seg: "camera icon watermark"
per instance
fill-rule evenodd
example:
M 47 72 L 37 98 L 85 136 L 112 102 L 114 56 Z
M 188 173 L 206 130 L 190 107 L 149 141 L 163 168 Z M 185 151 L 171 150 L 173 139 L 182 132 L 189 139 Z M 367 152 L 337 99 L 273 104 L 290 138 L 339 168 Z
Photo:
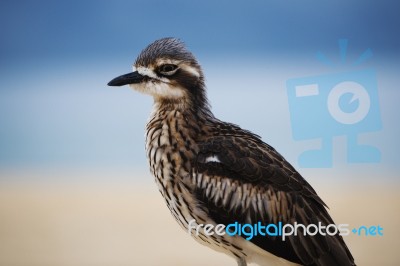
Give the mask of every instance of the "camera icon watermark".
M 357 140 L 358 135 L 362 133 L 378 131 L 382 129 L 380 114 L 376 73 L 373 69 L 358 70 L 291 79 L 287 80 L 287 90 L 293 138 L 299 140 L 321 139 L 321 149 L 304 151 L 298 158 L 299 166 L 313 168 L 332 167 L 333 137 L 343 135 L 347 137 L 347 163 L 375 163 L 380 162 L 381 156 L 379 149 L 369 145 L 360 145 Z M 346 57 L 347 40 L 339 40 L 342 61 Z M 368 48 L 356 62 L 356 65 L 373 55 Z M 322 62 L 329 63 L 322 53 L 318 53 L 318 57 Z

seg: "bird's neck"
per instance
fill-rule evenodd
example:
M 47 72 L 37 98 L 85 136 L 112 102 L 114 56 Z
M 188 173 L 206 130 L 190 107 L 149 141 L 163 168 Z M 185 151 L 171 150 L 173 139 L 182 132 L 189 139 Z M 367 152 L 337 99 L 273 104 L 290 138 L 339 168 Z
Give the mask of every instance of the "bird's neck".
M 214 118 L 209 105 L 206 99 L 203 101 L 194 103 L 193 99 L 155 99 L 153 107 L 153 111 L 151 117 L 152 118 L 156 116 L 159 118 L 168 118 L 167 114 L 172 113 L 177 113 L 182 114 L 185 119 L 189 119 L 196 120 L 199 126 L 201 126 L 201 123 Z
M 148 125 L 147 126 L 147 130 L 155 126 L 160 126 L 165 125 L 169 127 L 173 126 L 180 127 L 192 127 L 194 133 L 197 129 L 202 127 L 209 116 L 210 112 L 189 107 L 186 103 L 178 102 L 165 101 L 163 102 L 155 101 Z

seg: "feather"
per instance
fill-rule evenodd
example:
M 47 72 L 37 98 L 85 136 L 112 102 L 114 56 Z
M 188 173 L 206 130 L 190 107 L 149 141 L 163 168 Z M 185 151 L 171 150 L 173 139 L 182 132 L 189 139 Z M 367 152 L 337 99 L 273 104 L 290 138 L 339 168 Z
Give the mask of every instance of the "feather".
M 225 135 L 217 134 L 203 138 L 199 145 L 199 152 L 193 170 L 194 175 L 209 176 L 212 181 L 209 186 L 215 186 L 214 199 L 210 199 L 202 187 L 196 187 L 196 193 L 198 200 L 207 206 L 208 215 L 216 222 L 227 225 L 234 222 L 255 224 L 260 221 L 267 223 L 301 224 L 306 225 L 319 223 L 326 225 L 334 222 L 326 211 L 326 206 L 314 190 L 292 166 L 278 153 L 268 145 L 264 144 L 258 137 L 241 130 L 237 127 L 232 125 L 231 131 L 227 130 Z M 296 263 L 307 265 L 354 265 L 354 261 L 352 256 L 341 236 L 337 234 L 333 236 L 318 234 L 314 236 L 300 234 L 289 236 L 284 242 L 280 237 L 260 236 L 253 237 L 250 241 L 259 247 L 275 255 Z M 218 158 L 219 162 L 203 160 L 212 156 Z M 236 187 L 236 192 L 232 193 L 234 183 Z M 246 142 L 242 139 L 246 134 Z M 221 187 L 228 187 L 223 191 Z

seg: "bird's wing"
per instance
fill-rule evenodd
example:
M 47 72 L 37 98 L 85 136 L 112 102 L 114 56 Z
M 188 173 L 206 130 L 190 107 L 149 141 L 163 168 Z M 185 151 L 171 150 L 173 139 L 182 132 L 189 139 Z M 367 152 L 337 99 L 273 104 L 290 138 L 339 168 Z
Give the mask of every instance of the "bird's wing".
M 281 155 L 254 135 L 243 134 L 243 135 L 228 135 L 212 137 L 204 140 L 199 146 L 199 151 L 193 173 L 196 179 L 196 197 L 206 208 L 211 216 L 217 224 L 244 223 L 254 224 L 260 222 L 265 225 L 271 223 L 278 224 L 278 222 L 294 224 L 295 223 L 307 225 L 320 223 L 324 225 L 333 224 L 324 204 L 313 189 L 301 176 Z M 293 262 L 308 265 L 354 265 L 354 261 L 352 256 L 341 236 L 337 234 L 333 236 L 323 236 L 318 234 L 314 236 L 305 236 L 301 234 L 295 236 L 289 236 L 284 242 L 281 237 L 255 236 L 250 241 L 261 248 L 273 254 Z

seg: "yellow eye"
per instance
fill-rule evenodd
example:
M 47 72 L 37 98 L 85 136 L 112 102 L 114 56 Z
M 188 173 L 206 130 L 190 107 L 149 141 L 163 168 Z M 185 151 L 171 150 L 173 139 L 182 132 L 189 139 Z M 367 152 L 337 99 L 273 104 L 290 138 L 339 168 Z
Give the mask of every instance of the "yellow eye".
M 178 66 L 173 64 L 164 64 L 159 67 L 159 72 L 164 75 L 173 75 L 176 71 L 178 68 Z

